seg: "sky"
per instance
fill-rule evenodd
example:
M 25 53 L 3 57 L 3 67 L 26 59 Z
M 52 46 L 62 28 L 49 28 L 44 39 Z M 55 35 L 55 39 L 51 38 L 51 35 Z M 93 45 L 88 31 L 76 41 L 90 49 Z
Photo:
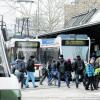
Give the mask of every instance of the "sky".
M 14 9 L 12 7 L 9 6 L 9 3 L 6 2 L 7 0 L 0 0 L 0 15 L 3 15 L 4 18 L 4 20 L 7 23 L 8 26 L 10 25 L 10 26 L 12 25 L 15 24 L 15 21 L 16 21 L 16 17 L 19 17 L 19 13 Z M 30 9 L 29 7 L 30 7 L 30 4 L 28 2 L 27 5 L 26 4 L 24 5 L 24 3 L 21 5 L 27 7 L 28 10 Z M 16 6 L 16 4 L 15 5 Z M 0 17 L 0 18 L 2 18 Z M 18 5 L 17 5 L 18 6 Z M 28 6 L 28 7 L 27 6 Z M 1 20 L 1 19 L 0 20 Z
M 4 20 L 6 22 L 6 24 L 8 27 L 9 25 L 13 25 L 15 21 L 15 10 L 13 10 L 8 6 L 8 4 L 3 1 L 0 0 L 0 15 L 3 15 Z M 1 17 L 0 17 L 1 18 Z M 1 19 L 0 19 L 1 20 Z
M 13 9 L 7 4 L 9 3 L 5 2 L 9 0 L 0 0 L 0 15 L 3 15 L 4 19 L 4 20 L 6 23 L 9 29 L 11 27 L 15 24 L 16 16 L 20 15 L 19 14 L 15 12 L 17 11 Z M 74 0 L 67 0 L 68 4 L 70 4 L 70 2 L 74 2 Z M 38 0 L 34 0 L 35 4 L 37 1 Z M 29 6 L 28 4 L 27 6 Z M 15 6 L 16 6 L 16 5 L 15 4 Z M 26 5 L 25 4 L 25 6 L 26 6 Z M 28 9 L 29 9 L 29 8 L 28 7 Z M 36 9 L 35 8 L 35 10 L 36 10 Z M 1 20 L 1 19 L 0 18 L 0 20 Z

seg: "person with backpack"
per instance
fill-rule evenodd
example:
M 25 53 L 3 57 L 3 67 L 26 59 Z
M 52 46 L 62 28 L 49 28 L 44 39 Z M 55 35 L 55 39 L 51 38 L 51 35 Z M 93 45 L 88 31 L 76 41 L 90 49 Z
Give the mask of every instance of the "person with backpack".
M 19 82 L 21 82 L 21 87 L 22 89 L 24 84 L 25 85 L 24 79 L 25 81 L 24 74 L 25 72 L 26 74 L 26 66 L 24 60 L 24 56 L 22 57 L 20 57 L 16 60 L 15 61 L 13 66 L 12 71 L 17 77 Z
M 70 86 L 69 86 L 72 76 L 71 74 L 72 68 L 71 60 L 69 59 L 67 59 L 66 64 L 65 71 L 67 84 L 67 87 L 70 88 Z
M 95 83 L 95 79 L 93 78 L 95 78 L 95 74 L 94 63 L 95 62 L 93 58 L 91 58 L 88 65 L 86 67 L 86 72 L 85 72 L 87 75 L 88 80 L 86 85 L 85 88 L 87 90 L 89 90 L 89 84 L 90 86 L 91 91 L 92 90 L 96 89 Z
M 75 67 L 74 65 L 75 69 L 75 78 L 76 88 L 78 88 L 79 84 L 80 81 L 83 81 L 84 76 L 84 72 L 85 66 L 84 62 L 78 54 L 76 61 L 75 59 Z M 80 76 L 80 79 L 79 78 Z
M 50 75 L 48 79 L 48 85 L 51 85 L 52 82 L 51 82 L 54 78 L 55 84 L 56 86 L 57 73 L 56 61 L 54 60 L 53 60 L 49 67 L 50 69 L 49 68 L 50 72 Z
M 64 60 L 63 55 L 60 55 L 59 60 L 57 62 L 57 73 L 58 83 L 58 87 L 62 86 L 61 85 L 61 80 L 65 80 L 65 81 L 68 87 L 70 86 L 67 84 L 68 83 L 67 79 L 67 75 L 65 69 L 66 65 L 66 61 Z
M 33 88 L 37 87 L 35 84 L 35 75 L 34 77 L 35 68 L 34 64 L 35 62 L 35 58 L 32 54 L 27 62 L 26 71 L 27 69 L 27 78 L 25 84 L 26 82 L 26 88 L 30 87 L 28 85 L 29 80 L 31 79 L 32 80 Z
M 44 85 L 42 84 L 43 82 L 46 78 L 47 76 L 48 78 L 48 71 L 46 67 L 46 65 L 44 65 L 41 70 L 42 71 L 42 75 L 40 79 L 40 85 Z

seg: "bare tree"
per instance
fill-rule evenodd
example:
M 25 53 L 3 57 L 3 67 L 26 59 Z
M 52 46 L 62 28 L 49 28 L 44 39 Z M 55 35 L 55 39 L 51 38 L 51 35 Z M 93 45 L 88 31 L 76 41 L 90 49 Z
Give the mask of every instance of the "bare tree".
M 39 31 L 41 31 L 44 32 L 42 31 L 49 33 L 47 32 L 51 32 L 54 31 L 59 30 L 63 27 L 64 17 L 64 8 L 65 0 L 43 0 L 40 2 L 40 6 L 39 9 L 40 9 L 39 13 L 40 11 L 39 16 L 39 27 L 41 30 Z
M 16 1 L 17 0 L 6 0 L 6 4 L 7 2 L 9 6 L 10 7 L 21 14 L 22 17 L 27 17 L 31 18 L 31 30 L 33 26 L 33 32 L 37 32 L 38 29 L 39 33 L 46 33 L 54 31 L 59 30 L 63 27 L 64 19 L 64 5 L 66 0 L 39 0 L 39 5 L 36 3 L 35 3 L 37 7 L 37 10 L 34 12 L 32 12 L 31 8 L 26 7 L 26 4 L 25 3 L 21 3 L 17 4 Z M 31 2 L 29 6 L 29 7 L 32 6 Z

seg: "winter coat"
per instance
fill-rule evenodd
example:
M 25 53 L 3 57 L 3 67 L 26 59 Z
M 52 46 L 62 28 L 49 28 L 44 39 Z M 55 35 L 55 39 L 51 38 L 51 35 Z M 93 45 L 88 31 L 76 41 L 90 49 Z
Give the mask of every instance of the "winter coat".
M 34 60 L 30 58 L 27 63 L 27 71 L 31 72 L 35 72 L 34 64 Z
M 92 64 L 88 64 L 86 67 L 86 73 L 88 77 L 94 76 L 95 74 L 95 70 L 93 65 Z

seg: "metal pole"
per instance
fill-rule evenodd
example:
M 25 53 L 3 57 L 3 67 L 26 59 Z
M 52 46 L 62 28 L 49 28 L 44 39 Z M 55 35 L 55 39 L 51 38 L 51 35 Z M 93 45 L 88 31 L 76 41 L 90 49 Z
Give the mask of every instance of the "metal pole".
M 38 0 L 37 11 L 37 31 L 36 38 L 38 38 L 39 30 L 39 0 Z
M 28 19 L 30 18 L 27 18 L 27 31 L 29 37 L 29 20 Z

